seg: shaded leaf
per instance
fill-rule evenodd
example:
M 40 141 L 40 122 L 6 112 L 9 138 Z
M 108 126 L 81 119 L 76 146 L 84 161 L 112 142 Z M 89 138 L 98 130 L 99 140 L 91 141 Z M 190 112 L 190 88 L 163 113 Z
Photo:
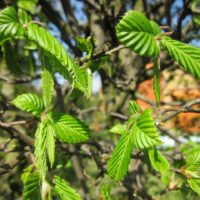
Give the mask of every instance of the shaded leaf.
M 40 190 L 41 186 L 41 182 L 40 177 L 38 172 L 33 172 L 33 168 L 34 167 L 30 166 L 29 167 L 25 169 L 21 177 L 23 182 L 23 200 L 36 200 L 34 199 L 40 200 L 41 198 Z
M 149 159 L 151 164 L 151 165 L 154 169 L 162 174 L 164 174 L 168 172 L 170 168 L 169 162 L 166 159 L 156 148 L 151 148 L 149 149 L 148 150 Z
M 2 49 L 3 53 L 3 57 L 5 61 L 6 65 L 11 72 L 15 74 L 20 74 L 22 72 L 19 66 L 18 61 L 18 57 L 15 50 L 11 44 L 10 41 L 5 41 L 3 44 Z
M 77 47 L 82 51 L 87 53 L 87 57 L 90 58 L 92 54 L 93 50 L 92 40 L 91 35 L 90 37 L 84 38 L 80 37 L 76 37 Z
M 35 9 L 36 3 L 37 5 L 38 0 L 17 0 L 17 3 L 18 7 L 19 7 L 27 11 L 28 11 L 33 14 Z
M 160 64 L 158 59 L 156 59 L 154 60 L 153 75 L 153 88 L 156 101 L 157 105 L 159 105 L 160 101 L 160 81 L 159 68 L 160 68 L 159 64 Z

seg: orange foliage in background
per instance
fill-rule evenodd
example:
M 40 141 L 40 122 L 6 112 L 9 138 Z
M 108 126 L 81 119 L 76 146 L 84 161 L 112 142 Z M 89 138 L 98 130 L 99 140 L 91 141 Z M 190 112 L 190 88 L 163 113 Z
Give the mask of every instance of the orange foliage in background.
M 191 76 L 186 74 L 180 70 L 175 70 L 175 71 L 172 77 L 166 69 L 161 75 L 160 81 L 161 91 L 161 101 L 167 102 L 182 101 L 184 102 L 196 99 L 196 98 L 200 98 L 200 86 L 199 81 L 195 79 Z M 178 128 L 186 132 L 192 133 L 192 134 L 200 132 L 200 113 L 192 113 L 186 112 L 188 113 L 181 113 L 167 122 L 166 121 L 165 128 Z M 145 97 L 149 100 L 155 101 L 153 89 L 153 79 L 142 82 L 139 86 L 138 91 Z M 151 105 L 141 99 L 137 99 L 137 103 L 144 109 L 152 107 Z M 173 107 L 168 106 L 161 106 L 160 110 L 165 109 L 169 109 Z M 194 105 L 191 109 L 200 109 L 200 105 Z M 147 69 L 151 69 L 152 67 L 150 62 L 147 66 Z M 180 109 L 180 106 L 177 106 L 176 109 Z M 174 105 L 173 108 L 174 110 Z

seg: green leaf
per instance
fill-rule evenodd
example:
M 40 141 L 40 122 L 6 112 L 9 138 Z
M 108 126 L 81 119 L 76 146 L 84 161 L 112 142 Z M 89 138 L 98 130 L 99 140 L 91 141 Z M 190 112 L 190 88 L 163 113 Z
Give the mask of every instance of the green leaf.
M 186 161 L 186 165 L 182 168 L 184 170 L 184 174 L 186 174 L 188 178 L 189 177 L 196 178 L 200 178 L 200 156 L 199 152 L 196 152 L 191 154 L 187 157 Z
M 19 9 L 18 13 L 19 21 L 21 24 L 25 24 L 24 25 L 29 23 L 32 19 L 31 18 L 24 10 L 20 9 Z
M 47 160 L 46 156 L 47 150 L 47 139 L 49 136 L 47 134 L 47 124 L 46 120 L 45 120 L 38 124 L 38 127 L 35 134 L 35 149 L 34 153 L 36 165 L 38 170 L 40 174 L 41 179 L 44 180 L 47 170 L 48 170 L 47 165 Z
M 80 37 L 76 37 L 76 39 L 77 47 L 82 51 L 87 53 L 86 57 L 89 58 L 91 57 L 93 50 L 92 40 L 91 35 L 90 37 L 84 38 Z
M 198 179 L 188 179 L 187 181 L 191 189 L 199 195 L 200 195 L 200 180 Z
M 71 187 L 69 185 L 65 180 L 58 176 L 54 176 L 55 187 L 54 188 L 56 193 L 59 197 L 62 200 L 81 200 L 81 196 Z
M 150 148 L 157 145 L 161 144 L 159 137 L 152 115 L 152 111 L 151 109 L 147 109 L 138 117 L 136 121 L 131 128 L 130 131 L 134 136 L 134 141 L 133 141 L 135 146 L 140 149 L 145 149 Z
M 140 106 L 135 102 L 137 101 L 130 101 L 129 104 L 129 114 L 132 115 L 133 115 L 141 111 L 141 110 Z
M 125 134 L 127 131 L 127 126 L 122 124 L 117 124 L 113 126 L 109 131 L 112 133 L 121 134 Z
M 41 75 L 42 81 L 42 85 L 43 99 L 45 107 L 48 109 L 51 103 L 53 93 L 54 85 L 54 80 L 53 73 L 49 70 L 48 69 L 48 68 L 43 67 L 42 70 Z
M 161 41 L 162 46 L 168 51 L 169 55 L 175 59 L 184 69 L 193 75 L 200 79 L 200 49 L 186 44 L 180 42 L 172 39 L 166 36 Z
M 159 59 L 155 59 L 154 61 L 153 74 L 153 88 L 156 101 L 157 105 L 159 105 L 160 101 L 160 79 L 159 70 L 160 66 Z
M 88 85 L 87 92 L 87 97 L 91 96 L 92 91 L 92 87 L 93 79 L 91 70 L 88 68 L 87 71 L 87 81 Z
M 37 5 L 38 0 L 17 0 L 17 3 L 18 7 L 19 7 L 27 11 L 28 11 L 33 14 L 35 9 L 36 3 Z
M 49 124 L 47 124 L 47 136 L 48 134 L 47 141 L 47 153 L 51 167 L 53 167 L 54 162 L 55 158 L 55 140 L 54 135 L 55 135 L 53 127 Z
M 62 141 L 64 142 L 71 143 L 78 143 L 87 141 L 89 138 L 89 130 L 88 126 L 79 120 L 74 117 L 73 117 L 70 115 L 54 113 L 52 112 L 53 113 L 49 113 L 49 117 L 51 118 L 52 126 L 53 127 L 57 138 Z
M 114 150 L 112 154 L 112 156 L 108 163 L 108 175 L 112 178 L 116 180 L 119 180 L 123 178 L 126 174 L 130 160 L 133 147 L 133 137 L 134 137 L 133 133 L 129 132 L 127 133 L 122 135 Z
M 38 172 L 33 172 L 33 168 L 34 167 L 30 166 L 29 167 L 25 169 L 21 177 L 21 178 L 23 182 L 23 200 L 40 200 L 41 198 L 40 190 L 41 186 L 41 180 Z
M 153 35 L 157 36 L 158 35 L 161 33 L 161 30 L 158 24 L 154 21 L 150 21 L 151 26 L 153 30 Z
M 151 165 L 154 169 L 162 174 L 164 174 L 168 172 L 170 168 L 169 162 L 166 159 L 156 148 L 152 148 L 148 149 L 148 154 Z
M 127 47 L 131 48 L 132 50 L 140 55 L 144 55 L 150 57 L 156 57 L 159 53 L 159 47 L 155 38 L 155 33 L 157 33 L 158 32 L 157 27 L 155 31 L 155 21 L 154 23 L 150 23 L 150 22 L 142 13 L 135 11 L 128 11 L 124 16 L 117 25 L 116 28 L 117 38 L 118 36 L 119 41 Z
M 31 112 L 34 115 L 38 116 L 42 112 L 44 108 L 42 99 L 37 95 L 35 94 L 28 93 L 26 94 L 22 94 L 17 96 L 12 102 L 16 107 L 22 110 L 27 112 Z
M 5 41 L 3 44 L 2 49 L 3 53 L 3 57 L 5 61 L 6 65 L 11 72 L 15 74 L 19 74 L 18 75 L 22 72 L 18 63 L 18 57 L 16 51 L 12 45 L 11 45 L 10 41 Z
M 24 35 L 25 33 L 25 31 L 20 23 L 19 23 L 17 14 L 15 9 L 14 8 L 9 6 L 9 7 L 6 8 L 0 11 L 0 43 L 3 43 L 3 41 L 15 36 L 18 37 L 20 37 Z
M 40 27 L 37 25 L 32 23 L 28 25 L 28 35 L 29 39 L 37 43 L 41 48 L 47 52 L 48 52 L 58 60 L 63 67 L 62 66 L 62 71 L 68 71 L 61 74 L 63 75 L 63 76 L 68 79 L 68 80 L 73 82 L 73 86 L 86 93 L 88 92 L 87 73 L 85 70 L 79 68 L 73 60 L 66 52 L 66 51 L 63 46 L 59 43 L 57 39 L 50 34 L 52 33 L 50 33 L 42 27 Z M 65 76 L 66 74 L 70 75 L 71 78 L 69 79 L 69 76 Z M 58 70 L 60 71 L 60 67 Z
M 103 184 L 102 186 L 101 184 L 100 190 L 101 196 L 101 200 L 112 200 L 110 192 L 110 186 L 107 184 Z
M 90 60 L 87 64 L 87 68 L 90 68 L 92 72 L 98 71 L 103 65 L 104 67 L 104 64 L 108 61 L 108 57 L 107 56 L 103 56 L 94 60 Z

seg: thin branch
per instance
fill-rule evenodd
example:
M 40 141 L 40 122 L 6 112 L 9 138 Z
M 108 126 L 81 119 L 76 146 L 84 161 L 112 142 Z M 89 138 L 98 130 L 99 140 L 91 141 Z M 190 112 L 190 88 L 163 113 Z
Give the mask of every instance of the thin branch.
M 171 114 L 167 115 L 164 115 L 160 122 L 165 122 L 179 114 L 179 113 L 184 112 L 191 112 L 192 110 L 196 113 L 199 113 L 200 111 L 198 110 L 190 109 L 190 107 L 196 104 L 200 104 L 200 98 L 193 100 L 186 103 L 179 109 L 175 111 L 174 110 Z M 166 110 L 165 111 L 166 113 Z
M 21 121 L 7 122 L 8 123 L 2 122 L 0 120 L 0 127 L 8 128 L 13 126 L 27 124 L 27 121 L 23 120 Z

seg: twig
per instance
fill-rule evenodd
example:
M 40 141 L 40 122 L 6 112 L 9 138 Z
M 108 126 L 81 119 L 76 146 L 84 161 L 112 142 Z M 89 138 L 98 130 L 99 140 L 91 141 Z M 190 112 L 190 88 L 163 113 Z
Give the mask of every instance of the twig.
M 191 110 L 195 112 L 195 113 L 199 113 L 200 111 L 198 110 L 197 110 L 192 109 L 188 108 L 196 104 L 200 104 L 200 98 L 193 100 L 186 103 L 179 109 L 168 115 L 164 115 L 160 122 L 163 122 L 167 121 L 172 118 L 179 114 L 179 113 L 184 112 L 191 112 Z
M 23 120 L 21 121 L 7 122 L 8 123 L 2 122 L 0 120 L 0 127 L 8 128 L 13 126 L 27 124 L 27 121 Z

